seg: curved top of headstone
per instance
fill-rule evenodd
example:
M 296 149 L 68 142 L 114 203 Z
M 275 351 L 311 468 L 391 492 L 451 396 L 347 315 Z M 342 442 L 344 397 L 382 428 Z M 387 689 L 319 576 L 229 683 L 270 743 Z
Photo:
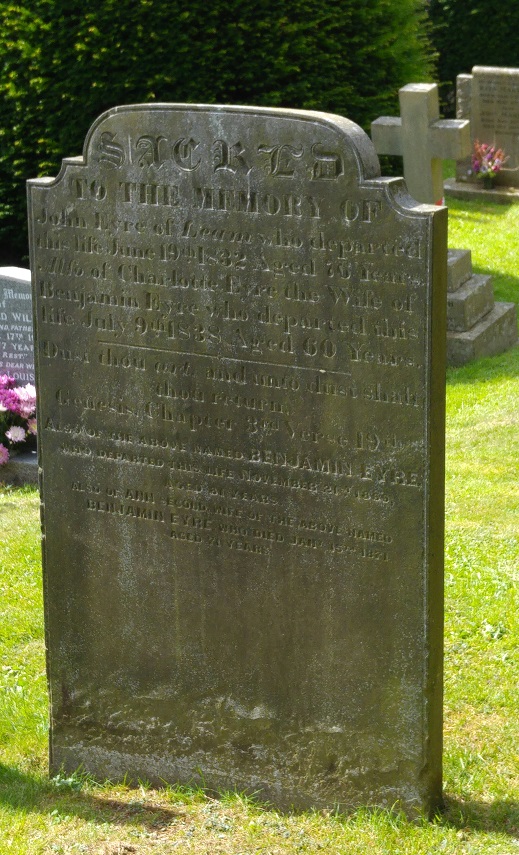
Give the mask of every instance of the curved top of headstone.
M 159 116 L 171 122 L 174 114 L 191 114 L 194 122 L 202 114 L 206 114 L 210 125 L 218 132 L 226 121 L 236 122 L 238 118 L 278 130 L 287 122 L 320 125 L 340 133 L 342 141 L 350 146 L 352 161 L 356 164 L 359 180 L 368 180 L 380 176 L 380 166 L 376 152 L 369 137 L 358 125 L 342 116 L 315 111 L 262 107 L 169 103 L 153 103 L 118 106 L 109 109 L 97 118 L 86 135 L 82 157 L 66 157 L 63 161 L 63 167 L 72 162 L 76 163 L 81 160 L 88 164 L 94 159 L 118 166 L 123 164 L 120 142 L 114 139 L 118 128 L 126 130 L 137 124 L 141 127 L 144 112 L 155 122 L 160 122 Z M 30 181 L 48 183 L 61 180 L 63 168 L 55 178 L 37 178 Z M 108 140 L 111 133 L 113 138 Z
M 82 156 L 64 158 L 58 176 L 29 179 L 28 184 L 42 187 L 60 184 L 70 166 L 99 168 L 106 176 L 125 173 L 125 180 L 151 181 L 178 176 L 198 178 L 209 171 L 230 182 L 240 178 L 251 185 L 280 178 L 287 183 L 287 190 L 297 189 L 297 183 L 357 188 L 365 183 L 383 187 L 393 207 L 405 215 L 422 215 L 430 212 L 430 206 L 418 203 L 410 194 L 403 179 L 382 177 L 377 153 L 370 138 L 357 123 L 338 115 L 306 110 L 244 106 L 162 103 L 116 106 L 97 118 L 86 135 Z M 264 144 L 256 142 L 264 135 Z
M 19 280 L 30 283 L 31 281 L 31 271 L 27 268 L 23 268 L 16 266 L 6 266 L 4 267 L 0 267 L 0 276 L 6 277 L 10 277 L 14 279 Z
M 118 106 L 107 110 L 93 123 L 85 139 L 83 158 L 87 163 L 94 159 L 117 164 L 121 144 L 114 139 L 111 145 L 107 134 L 128 131 L 139 125 L 139 139 L 143 140 L 145 136 L 141 131 L 144 115 L 149 116 L 152 124 L 171 123 L 185 124 L 185 116 L 191 116 L 187 121 L 190 130 L 205 115 L 206 121 L 216 137 L 224 131 L 227 124 L 235 125 L 239 122 L 246 126 L 256 135 L 259 126 L 263 125 L 266 133 L 283 133 L 284 126 L 298 124 L 303 125 L 321 125 L 329 130 L 331 138 L 336 137 L 346 144 L 351 153 L 351 165 L 355 164 L 359 181 L 380 177 L 380 167 L 377 155 L 369 137 L 357 124 L 341 116 L 321 112 L 290 109 L 219 105 L 159 103 Z M 152 153 L 146 154 L 142 143 L 142 158 L 152 167 Z M 293 159 L 297 158 L 297 136 L 292 134 L 295 151 Z M 189 146 L 190 137 L 186 135 L 182 144 Z M 161 154 L 156 152 L 156 165 Z M 334 165 L 329 161 L 328 165 L 331 171 Z M 197 158 L 193 157 L 191 163 L 196 164 Z M 186 156 L 183 165 L 188 166 Z M 288 164 L 284 171 L 290 171 Z M 195 142 L 190 145 L 195 150 Z M 175 114 L 179 117 L 175 123 Z M 177 161 L 183 159 L 177 156 Z

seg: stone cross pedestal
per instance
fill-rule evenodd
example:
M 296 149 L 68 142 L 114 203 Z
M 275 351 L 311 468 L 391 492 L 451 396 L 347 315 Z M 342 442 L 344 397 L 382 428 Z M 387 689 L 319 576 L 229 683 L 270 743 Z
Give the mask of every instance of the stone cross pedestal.
M 469 120 L 440 120 L 438 90 L 437 84 L 411 83 L 399 89 L 399 96 L 401 117 L 380 117 L 371 124 L 371 134 L 377 154 L 398 155 L 403 157 L 404 175 L 410 193 L 417 201 L 425 203 L 441 203 L 443 196 L 442 159 L 460 159 L 468 155 L 471 149 Z
M 491 276 L 472 272 L 471 252 L 467 250 L 452 250 L 448 251 L 447 335 L 447 363 L 456 367 L 485 356 L 491 356 L 499 354 L 514 346 L 518 340 L 516 304 L 507 302 L 495 302 Z

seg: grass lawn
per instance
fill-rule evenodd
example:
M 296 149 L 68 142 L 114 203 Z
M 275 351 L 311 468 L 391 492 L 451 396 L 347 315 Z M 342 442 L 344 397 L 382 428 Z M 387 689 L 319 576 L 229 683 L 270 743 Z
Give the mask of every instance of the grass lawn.
M 47 779 L 47 710 L 39 546 L 38 499 L 36 490 L 0 488 L 0 855 L 67 853 L 102 855 L 182 853 L 237 855 L 267 855 L 328 852 L 349 855 L 448 855 L 459 853 L 493 855 L 519 854 L 519 347 L 503 355 L 448 372 L 447 393 L 445 715 L 444 781 L 446 810 L 433 821 L 413 824 L 389 812 L 359 812 L 348 818 L 326 813 L 280 814 L 233 794 L 215 800 L 198 791 L 169 788 L 160 791 L 96 785 L 80 777 Z M 496 299 L 519 302 L 519 207 L 453 201 L 449 208 L 450 247 L 472 250 L 474 271 L 493 273 Z

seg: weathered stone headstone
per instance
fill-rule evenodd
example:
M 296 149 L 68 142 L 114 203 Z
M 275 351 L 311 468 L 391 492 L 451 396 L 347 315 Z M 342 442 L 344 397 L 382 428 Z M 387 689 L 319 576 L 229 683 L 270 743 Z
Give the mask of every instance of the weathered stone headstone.
M 498 186 L 519 187 L 519 68 L 475 66 L 471 75 L 459 75 L 457 79 L 457 116 L 461 119 L 469 119 L 472 145 L 475 140 L 493 145 L 503 149 L 508 158 L 505 169 L 496 174 L 495 181 Z M 480 179 L 471 174 L 471 157 L 458 159 L 456 176 L 457 180 L 480 184 Z
M 399 97 L 401 117 L 380 117 L 371 124 L 371 132 L 373 143 L 378 154 L 398 155 L 403 157 L 404 176 L 410 193 L 418 201 L 433 204 L 441 203 L 443 198 L 443 182 L 442 159 L 458 159 L 470 153 L 470 139 L 469 122 L 465 119 L 439 119 L 439 100 L 437 84 L 411 83 L 399 89 Z
M 372 143 L 357 126 L 338 116 L 287 110 L 173 105 L 118 107 L 99 118 L 87 136 L 83 157 L 66 160 L 58 178 L 30 181 L 30 232 L 36 306 L 47 638 L 52 720 L 51 770 L 83 768 L 94 776 L 203 783 L 208 787 L 257 791 L 280 807 L 398 805 L 409 811 L 433 808 L 441 799 L 441 705 L 446 209 L 412 205 L 401 179 L 382 179 Z
M 34 356 L 32 312 L 31 274 L 27 269 L 15 267 L 2 267 L 0 271 L 0 374 L 8 374 L 14 377 L 20 385 L 34 382 Z

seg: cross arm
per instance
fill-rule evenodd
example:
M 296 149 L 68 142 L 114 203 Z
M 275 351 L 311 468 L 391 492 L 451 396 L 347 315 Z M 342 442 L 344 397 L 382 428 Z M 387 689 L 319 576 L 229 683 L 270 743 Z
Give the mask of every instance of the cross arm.
M 461 160 L 469 155 L 472 149 L 469 120 L 461 120 L 450 119 L 446 120 L 436 120 L 430 127 L 430 152 L 431 156 L 443 159 L 448 159 Z
M 371 127 L 371 135 L 373 144 L 378 154 L 396 155 L 403 156 L 402 137 L 402 123 L 400 117 L 381 117 L 372 122 Z

